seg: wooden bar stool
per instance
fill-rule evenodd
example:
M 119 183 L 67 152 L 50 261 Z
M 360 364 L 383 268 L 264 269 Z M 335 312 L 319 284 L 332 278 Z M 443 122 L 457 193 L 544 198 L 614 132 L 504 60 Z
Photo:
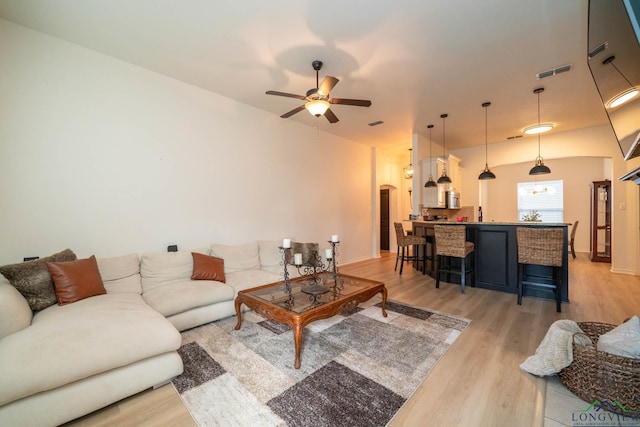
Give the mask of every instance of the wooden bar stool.
M 521 305 L 525 287 L 536 288 L 545 291 L 554 292 L 557 312 L 561 312 L 561 272 L 564 250 L 564 231 L 560 228 L 517 227 L 516 231 L 517 237 L 518 259 L 518 293 L 517 304 Z M 525 277 L 525 264 L 548 266 L 553 267 L 553 279 L 545 279 L 531 275 Z
M 473 268 L 470 264 L 470 260 L 468 256 L 474 251 L 474 243 L 466 241 L 466 226 L 455 225 L 434 225 L 435 237 L 435 244 L 437 261 L 435 274 L 436 278 L 436 288 L 439 288 L 441 273 L 454 274 L 460 275 L 461 289 L 461 293 L 465 294 L 466 277 L 468 273 L 473 273 Z M 449 265 L 445 266 L 443 263 L 444 257 L 449 257 L 460 258 L 460 269 L 454 269 Z M 472 274 L 471 286 L 475 288 L 475 281 Z
M 394 223 L 396 234 L 397 246 L 397 253 L 394 271 L 397 271 L 398 260 L 401 260 L 399 275 L 401 275 L 403 270 L 403 265 L 405 261 L 412 262 L 410 261 L 415 261 L 418 267 L 422 261 L 422 272 L 425 273 L 426 269 L 426 261 L 424 257 L 420 255 L 421 252 L 426 255 L 426 241 L 424 237 L 410 235 L 406 235 L 404 231 L 402 223 Z M 425 246 L 424 252 L 419 250 L 418 246 Z M 410 247 L 414 246 L 413 255 L 411 255 Z

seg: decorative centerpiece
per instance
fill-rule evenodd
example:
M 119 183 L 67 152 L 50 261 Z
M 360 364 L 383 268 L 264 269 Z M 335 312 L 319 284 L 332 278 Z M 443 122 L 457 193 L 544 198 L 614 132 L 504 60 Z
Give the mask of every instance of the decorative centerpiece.
M 284 290 L 289 296 L 289 303 L 293 306 L 293 301 L 290 277 L 289 273 L 287 269 L 287 264 L 293 264 L 297 269 L 299 274 L 308 278 L 309 283 L 301 288 L 301 291 L 310 295 L 310 299 L 317 304 L 319 296 L 332 290 L 336 292 L 343 288 L 343 282 L 338 274 L 336 258 L 339 241 L 337 235 L 332 235 L 330 242 L 331 247 L 325 250 L 326 265 L 319 254 L 319 245 L 316 243 L 300 243 L 296 242 L 292 243 L 290 239 L 284 239 L 281 247 L 284 282 Z M 332 277 L 331 285 L 327 284 L 328 279 L 322 279 L 321 274 L 330 272 Z M 290 256 L 293 249 L 293 257 Z

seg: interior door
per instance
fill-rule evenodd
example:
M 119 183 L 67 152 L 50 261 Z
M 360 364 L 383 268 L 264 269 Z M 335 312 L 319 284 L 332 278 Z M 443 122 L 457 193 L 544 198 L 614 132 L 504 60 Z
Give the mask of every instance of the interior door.
M 390 222 L 389 213 L 389 189 L 381 189 L 380 192 L 380 250 L 388 251 L 390 243 L 389 242 Z

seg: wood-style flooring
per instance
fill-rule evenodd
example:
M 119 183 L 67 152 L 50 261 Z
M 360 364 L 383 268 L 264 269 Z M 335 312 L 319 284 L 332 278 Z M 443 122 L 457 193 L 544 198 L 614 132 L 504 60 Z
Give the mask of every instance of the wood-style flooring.
M 471 319 L 471 323 L 432 371 L 424 382 L 391 422 L 389 426 L 542 426 L 544 421 L 544 403 L 547 381 L 522 372 L 518 366 L 534 352 L 550 326 L 556 320 L 597 321 L 618 324 L 634 314 L 640 315 L 640 277 L 610 273 L 610 264 L 590 262 L 586 254 L 580 253 L 575 261 L 570 256 L 569 275 L 570 304 L 563 304 L 562 313 L 555 313 L 555 302 L 524 297 L 522 306 L 517 305 L 515 295 L 467 287 L 465 295 L 460 294 L 460 286 L 441 282 L 441 289 L 435 289 L 435 281 L 411 268 L 405 268 L 402 276 L 394 272 L 395 254 L 384 253 L 381 258 L 340 266 L 341 272 L 385 281 L 391 299 L 421 307 L 458 315 Z M 70 423 L 75 426 L 196 426 L 171 384 L 156 389 L 143 392 Z

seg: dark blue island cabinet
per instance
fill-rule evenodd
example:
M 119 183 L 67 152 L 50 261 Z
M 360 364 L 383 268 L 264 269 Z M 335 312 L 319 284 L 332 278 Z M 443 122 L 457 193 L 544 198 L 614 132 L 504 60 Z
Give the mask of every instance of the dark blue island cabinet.
M 510 293 L 517 294 L 517 270 L 518 266 L 517 251 L 516 227 L 562 228 L 564 232 L 564 246 L 568 249 L 568 224 L 525 222 L 520 223 L 476 222 L 466 222 L 462 223 L 437 221 L 413 221 L 413 234 L 419 236 L 434 236 L 433 226 L 437 224 L 448 225 L 466 225 L 467 239 L 475 244 L 474 259 L 474 278 L 476 287 Z M 538 277 L 543 282 L 552 277 L 552 267 L 532 265 L 525 265 L 525 275 L 531 277 Z M 568 250 L 563 253 L 561 297 L 563 302 L 568 302 Z M 539 291 L 534 288 L 525 288 L 525 296 L 534 296 L 547 299 L 554 299 L 551 293 Z M 427 265 L 428 275 L 435 276 L 435 266 L 430 261 Z M 429 244 L 425 247 L 429 254 L 438 246 L 435 240 L 435 248 Z M 450 280 L 454 283 L 459 283 L 459 277 L 453 275 Z M 457 261 L 453 258 L 452 263 Z

